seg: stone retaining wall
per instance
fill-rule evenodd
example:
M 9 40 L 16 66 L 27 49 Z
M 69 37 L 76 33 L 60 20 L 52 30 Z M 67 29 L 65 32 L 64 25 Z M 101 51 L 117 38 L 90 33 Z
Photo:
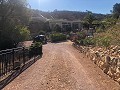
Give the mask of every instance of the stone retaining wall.
M 83 53 L 98 66 L 103 70 L 103 72 L 110 76 L 112 79 L 116 81 L 120 84 L 120 46 L 111 46 L 109 49 L 97 47 L 88 46 L 90 47 L 82 46 L 78 45 L 74 43 L 73 46 L 78 49 L 81 53 Z

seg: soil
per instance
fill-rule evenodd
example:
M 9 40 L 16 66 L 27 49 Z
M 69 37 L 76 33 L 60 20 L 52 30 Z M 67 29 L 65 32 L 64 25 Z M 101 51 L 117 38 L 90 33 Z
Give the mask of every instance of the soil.
M 69 42 L 55 43 L 49 43 L 45 45 L 43 45 L 43 55 L 41 59 L 37 61 L 30 67 L 21 74 L 5 87 L 3 90 L 120 90 L 120 85 L 105 74 L 104 75 L 103 71 L 99 68 L 91 61 L 87 58 L 81 53 L 72 46 L 72 42 L 68 41 Z

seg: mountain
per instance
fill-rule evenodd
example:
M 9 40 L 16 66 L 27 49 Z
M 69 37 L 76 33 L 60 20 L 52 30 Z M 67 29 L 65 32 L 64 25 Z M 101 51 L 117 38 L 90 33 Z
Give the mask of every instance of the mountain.
M 87 12 L 73 11 L 64 11 L 66 10 L 62 11 L 59 11 L 55 10 L 52 12 L 48 12 L 36 10 L 32 10 L 33 12 L 33 17 L 41 17 L 45 19 L 45 18 L 48 19 L 65 19 L 70 21 L 75 20 L 83 20 L 86 15 L 87 15 Z M 92 14 L 99 20 L 101 20 L 105 18 L 106 16 L 107 15 L 94 13 Z

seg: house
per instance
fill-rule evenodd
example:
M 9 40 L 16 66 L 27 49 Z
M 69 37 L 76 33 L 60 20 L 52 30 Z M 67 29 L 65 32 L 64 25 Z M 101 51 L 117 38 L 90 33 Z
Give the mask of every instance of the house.
M 54 25 L 59 25 L 61 29 L 61 31 L 69 31 L 66 29 L 71 28 L 73 30 L 81 30 L 82 29 L 82 25 L 80 20 L 76 21 L 69 21 L 65 19 L 60 19 L 56 20 L 58 19 L 52 19 L 54 20 L 49 20 L 49 25 L 51 30 L 52 29 L 56 26 Z

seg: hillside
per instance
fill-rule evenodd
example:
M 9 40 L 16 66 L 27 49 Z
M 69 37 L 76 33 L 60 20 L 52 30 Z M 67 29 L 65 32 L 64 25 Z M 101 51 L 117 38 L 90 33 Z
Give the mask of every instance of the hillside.
M 33 12 L 33 17 L 37 17 L 40 16 L 41 18 L 41 16 L 46 18 L 49 19 L 61 19 L 74 20 L 83 20 L 84 18 L 87 14 L 87 12 L 73 11 L 58 11 L 56 10 L 52 12 L 47 12 L 36 10 L 32 10 Z M 97 18 L 95 19 L 101 20 L 105 18 L 107 16 L 103 14 L 99 14 L 93 13 L 93 15 Z
M 104 31 L 106 32 L 98 33 L 96 37 L 98 45 L 99 44 L 104 45 L 104 43 L 106 47 L 107 43 L 109 45 L 120 45 L 120 23 L 116 23 L 118 24 L 112 26 L 109 28 Z

